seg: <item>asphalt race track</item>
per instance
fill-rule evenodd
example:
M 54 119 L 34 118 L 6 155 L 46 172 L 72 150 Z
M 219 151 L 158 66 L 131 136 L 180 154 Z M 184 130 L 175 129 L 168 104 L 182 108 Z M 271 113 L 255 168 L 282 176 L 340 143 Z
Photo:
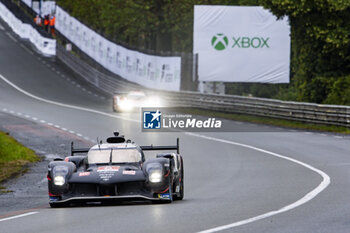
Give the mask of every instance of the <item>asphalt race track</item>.
M 0 102 L 0 111 L 12 114 L 40 124 L 50 124 L 91 143 L 97 138 L 104 139 L 116 129 L 141 145 L 160 145 L 175 144 L 176 137 L 180 137 L 180 149 L 185 161 L 185 199 L 171 204 L 129 204 L 106 206 L 99 205 L 78 207 L 51 209 L 48 204 L 35 210 L 25 210 L 24 206 L 21 213 L 8 212 L 7 217 L 0 217 L 0 232 L 135 232 L 197 232 L 201 231 L 246 232 L 350 232 L 350 154 L 349 137 L 325 133 L 304 132 L 286 129 L 274 132 L 267 127 L 232 121 L 232 125 L 247 127 L 264 127 L 266 132 L 204 133 L 141 133 L 139 114 L 118 114 L 112 112 L 111 98 L 73 75 L 59 63 L 41 56 L 31 49 L 29 45 L 17 38 L 0 21 Z M 43 203 L 47 203 L 49 197 L 43 197 Z M 0 207 L 2 212 L 6 212 L 5 207 Z

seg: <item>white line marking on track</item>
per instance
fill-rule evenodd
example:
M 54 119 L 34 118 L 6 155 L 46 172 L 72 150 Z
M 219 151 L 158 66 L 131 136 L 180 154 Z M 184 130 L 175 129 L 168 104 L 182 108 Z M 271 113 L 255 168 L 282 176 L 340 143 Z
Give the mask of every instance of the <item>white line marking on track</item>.
M 75 132 L 71 130 L 68 131 L 70 132 L 68 133 L 75 134 Z
M 131 119 L 127 117 L 124 117 L 108 113 L 103 112 L 96 110 L 82 107 L 73 105 L 66 104 L 50 100 L 45 99 L 34 95 L 26 91 L 14 84 L 10 81 L 6 79 L 3 75 L 0 74 L 0 79 L 1 79 L 5 82 L 11 86 L 15 89 L 28 96 L 34 99 L 47 103 L 63 107 L 79 110 L 94 113 L 99 114 L 105 116 L 128 121 L 140 123 L 140 121 L 139 120 Z
M 238 146 L 251 149 L 257 151 L 274 156 L 275 157 L 281 158 L 300 165 L 306 168 L 315 172 L 321 176 L 323 180 L 319 185 L 300 199 L 292 203 L 277 210 L 274 210 L 257 216 L 236 222 L 221 226 L 220 226 L 202 231 L 199 233 L 204 233 L 215 232 L 225 230 L 236 227 L 270 217 L 293 209 L 306 203 L 311 200 L 324 190 L 330 183 L 330 178 L 327 174 L 320 170 L 312 166 L 298 160 L 269 151 L 252 146 L 240 143 L 212 137 L 202 135 L 194 133 L 189 133 L 185 133 L 185 134 L 209 140 Z
M 27 47 L 22 44 L 20 44 L 21 47 L 26 50 L 29 54 L 34 55 L 34 53 L 27 48 Z
M 14 219 L 27 216 L 39 213 L 40 212 L 28 212 L 28 213 L 17 215 L 14 216 L 1 219 L 0 218 L 0 222 Z
M 12 114 L 16 113 L 12 110 L 8 111 Z
M 6 33 L 10 39 L 17 43 L 18 42 L 17 39 L 16 39 L 8 32 L 6 32 Z
M 193 133 L 185 133 L 188 135 L 201 138 L 208 140 L 239 146 L 247 148 L 274 156 L 300 165 L 308 169 L 313 171 L 321 176 L 323 180 L 318 186 L 309 192 L 302 198 L 292 203 L 277 210 L 272 211 L 250 218 L 236 222 L 202 231 L 202 232 L 215 232 L 232 228 L 253 222 L 273 216 L 293 209 L 306 203 L 311 200 L 324 190 L 330 183 L 330 178 L 327 174 L 320 170 L 312 166 L 298 160 L 262 149 L 252 146 L 240 143 L 217 138 L 202 135 Z M 59 106 L 98 114 L 114 118 L 140 123 L 140 121 L 103 112 L 92 109 L 71 105 L 61 103 L 45 99 L 34 95 L 22 89 L 11 82 L 4 77 L 0 73 L 0 78 L 8 84 L 17 90 L 30 97 L 47 103 Z M 70 133 L 74 133 L 74 131 L 69 131 Z M 95 142 L 93 139 L 91 142 Z
M 26 118 L 30 118 L 31 116 L 26 114 L 24 117 Z
M 84 138 L 86 140 L 91 140 L 87 137 L 84 137 L 83 135 L 79 133 L 75 133 L 74 131 L 69 131 L 72 134 L 76 135 L 76 136 Z M 62 129 L 59 125 L 55 125 L 51 123 L 47 123 L 47 124 L 55 127 L 64 131 L 68 131 L 69 130 L 67 129 L 62 127 Z M 23 114 L 19 112 L 15 112 L 13 111 L 12 110 L 13 114 L 19 115 L 17 116 L 22 116 Z M 41 123 L 45 124 L 47 122 L 44 120 L 40 120 L 40 124 Z M 32 119 L 36 121 L 39 120 L 39 119 L 35 117 L 31 117 Z M 25 115 L 25 117 L 30 118 L 30 116 L 29 115 Z M 5 107 L 3 110 L 7 110 Z M 41 183 L 41 182 L 42 181 L 38 182 Z M 46 180 L 45 178 L 44 180 Z
M 53 126 L 54 124 L 49 122 L 47 123 L 49 126 Z
M 314 134 L 311 132 L 304 132 L 304 134 L 310 135 Z

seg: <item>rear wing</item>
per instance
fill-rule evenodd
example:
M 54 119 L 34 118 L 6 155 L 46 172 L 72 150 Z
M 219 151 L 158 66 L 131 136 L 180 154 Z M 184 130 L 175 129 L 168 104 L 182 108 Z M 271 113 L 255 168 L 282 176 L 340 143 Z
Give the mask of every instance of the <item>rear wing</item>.
M 179 155 L 179 138 L 177 138 L 176 143 L 176 145 L 172 146 L 152 146 L 154 145 L 146 146 L 140 146 L 140 147 L 143 151 L 158 150 L 176 150 Z
M 176 150 L 179 155 L 179 138 L 177 138 L 176 143 L 176 145 L 172 146 L 152 146 L 154 145 L 146 146 L 140 146 L 140 147 L 143 151 L 147 151 L 164 150 Z M 74 156 L 74 154 L 82 153 L 86 153 L 88 152 L 90 148 L 74 148 L 74 145 L 72 141 L 71 144 L 71 156 Z
M 89 148 L 74 148 L 74 145 L 72 141 L 71 144 L 71 156 L 75 155 L 73 154 L 82 153 L 87 153 L 89 150 Z

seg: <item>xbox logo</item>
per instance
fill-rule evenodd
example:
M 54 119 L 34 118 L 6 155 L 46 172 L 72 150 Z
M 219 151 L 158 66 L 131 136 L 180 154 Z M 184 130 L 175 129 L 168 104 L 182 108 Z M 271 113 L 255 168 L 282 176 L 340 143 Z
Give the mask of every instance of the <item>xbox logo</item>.
M 214 35 L 211 41 L 212 46 L 217 50 L 219 50 L 220 51 L 225 49 L 228 45 L 228 38 L 223 34 L 221 33 Z

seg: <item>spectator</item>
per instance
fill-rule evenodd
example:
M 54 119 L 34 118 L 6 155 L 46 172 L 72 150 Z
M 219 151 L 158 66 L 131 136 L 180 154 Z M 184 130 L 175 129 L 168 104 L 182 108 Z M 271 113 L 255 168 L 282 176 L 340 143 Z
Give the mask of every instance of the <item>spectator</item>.
M 55 15 L 51 16 L 50 21 L 50 27 L 51 33 L 54 37 L 55 33 L 55 16 L 53 16 Z
M 42 26 L 42 21 L 40 16 L 38 15 L 36 15 L 35 19 L 34 17 L 34 22 L 37 24 L 35 25 Z
M 50 31 L 48 30 L 49 28 L 50 19 L 49 21 L 49 15 L 45 15 L 44 20 L 45 31 L 48 32 Z

